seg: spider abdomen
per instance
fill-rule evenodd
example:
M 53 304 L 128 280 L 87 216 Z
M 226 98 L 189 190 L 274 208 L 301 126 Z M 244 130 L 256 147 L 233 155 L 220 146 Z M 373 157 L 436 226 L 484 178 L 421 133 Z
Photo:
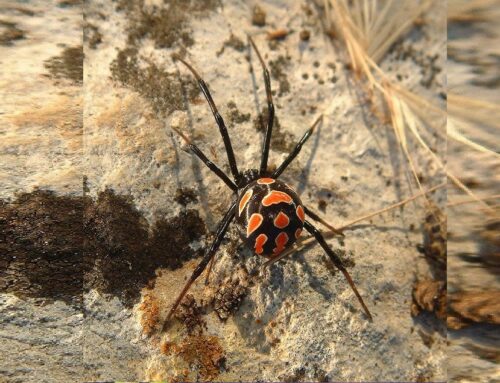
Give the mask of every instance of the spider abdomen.
M 277 255 L 294 243 L 302 232 L 305 216 L 303 207 L 299 197 L 289 186 L 278 180 L 270 178 L 260 178 L 250 183 L 240 191 L 236 215 L 236 220 L 242 237 L 249 248 L 259 255 L 270 256 Z

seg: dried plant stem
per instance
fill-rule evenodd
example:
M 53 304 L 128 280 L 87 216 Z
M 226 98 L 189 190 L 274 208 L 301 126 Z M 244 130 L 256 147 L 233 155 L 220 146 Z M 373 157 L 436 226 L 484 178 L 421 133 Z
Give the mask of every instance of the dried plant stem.
M 492 209 L 482 201 L 455 176 L 447 171 L 442 159 L 432 151 L 419 132 L 425 126 L 430 126 L 443 139 L 447 136 L 476 150 L 498 156 L 495 152 L 465 137 L 450 123 L 446 131 L 446 110 L 431 104 L 428 100 L 393 82 L 378 65 L 391 45 L 408 31 L 416 21 L 432 4 L 434 0 L 425 0 L 418 2 L 411 0 L 387 0 L 382 3 L 372 0 L 324 0 L 326 17 L 331 29 L 335 28 L 344 43 L 355 75 L 366 87 L 367 94 L 372 98 L 372 105 L 376 110 L 380 104 L 386 107 L 398 142 L 409 165 L 418 186 L 422 192 L 415 163 L 408 148 L 408 131 L 456 186 L 474 199 L 487 209 Z M 498 124 L 499 119 L 493 116 L 498 114 L 499 107 L 483 101 L 473 100 L 457 95 L 451 95 L 448 99 L 448 112 L 455 111 L 457 117 Z M 475 0 L 464 6 L 461 13 L 467 10 L 486 7 L 492 0 Z M 472 107 L 460 107 L 468 104 Z M 375 113 L 378 117 L 381 113 Z
M 392 205 L 374 212 L 370 213 L 355 219 L 339 227 L 338 230 L 344 230 L 349 227 L 359 222 L 364 221 L 378 215 L 404 205 L 420 197 L 446 186 L 447 182 L 444 182 L 427 190 L 418 193 L 404 200 Z
M 418 193 L 404 200 L 392 205 L 386 207 L 377 211 L 364 215 L 353 220 L 341 226 L 336 229 L 341 231 L 347 229 L 357 223 L 371 218 L 404 205 L 416 199 L 441 188 L 446 186 L 446 182 L 444 182 L 427 190 Z M 305 246 L 315 241 L 315 238 L 312 236 L 307 236 L 309 237 L 300 238 L 297 242 L 294 247 L 285 251 L 279 255 L 275 257 L 270 259 L 264 263 L 262 267 L 267 267 L 270 265 L 299 250 Z M 328 232 L 324 232 L 323 234 L 327 239 L 336 233 Z

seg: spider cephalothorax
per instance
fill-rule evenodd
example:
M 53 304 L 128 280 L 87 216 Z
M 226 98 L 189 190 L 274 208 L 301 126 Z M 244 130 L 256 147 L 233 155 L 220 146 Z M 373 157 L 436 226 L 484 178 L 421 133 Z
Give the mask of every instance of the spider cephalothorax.
M 300 235 L 303 229 L 305 218 L 305 212 L 299 197 L 292 188 L 278 180 L 266 177 L 257 179 L 239 191 L 236 219 L 241 235 L 247 246 L 257 254 L 267 256 L 278 255 L 285 249 L 293 245 Z
M 190 64 L 179 57 L 174 57 L 185 65 L 197 79 L 198 84 L 210 107 L 223 139 L 233 180 L 227 175 L 178 129 L 173 129 L 186 141 L 189 150 L 195 155 L 227 185 L 234 192 L 234 200 L 219 225 L 213 242 L 174 303 L 167 317 L 169 319 L 191 286 L 213 259 L 231 222 L 235 218 L 247 246 L 257 254 L 268 256 L 278 259 L 280 253 L 292 246 L 304 229 L 311 233 L 329 257 L 332 262 L 344 275 L 368 317 L 372 316 L 363 301 L 342 261 L 330 248 L 319 230 L 306 220 L 306 215 L 315 221 L 324 222 L 318 215 L 303 205 L 297 194 L 287 185 L 278 179 L 297 155 L 320 121 L 321 117 L 313 123 L 280 166 L 272 172 L 267 167 L 274 117 L 274 113 L 269 72 L 253 40 L 249 37 L 250 42 L 254 49 L 263 68 L 268 111 L 266 131 L 259 170 L 252 169 L 241 172 L 238 169 L 228 132 L 223 119 L 219 113 L 206 84 Z M 338 233 L 332 226 L 327 227 Z

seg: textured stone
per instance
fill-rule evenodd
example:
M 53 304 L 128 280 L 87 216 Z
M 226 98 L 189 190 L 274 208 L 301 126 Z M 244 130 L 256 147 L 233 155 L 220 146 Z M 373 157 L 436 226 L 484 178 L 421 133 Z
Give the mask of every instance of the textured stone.
M 0 303 L 2 372 L 9 381 L 66 381 L 77 377 L 85 381 L 170 379 L 234 381 L 393 380 L 445 380 L 445 340 L 435 319 L 422 323 L 411 317 L 412 288 L 416 274 L 429 274 L 429 267 L 416 248 L 424 241 L 422 233 L 407 227 L 421 227 L 426 213 L 420 204 L 411 204 L 347 231 L 345 238 L 328 240 L 333 248 L 348 254 L 349 270 L 375 319 L 368 322 L 340 272 L 331 273 L 328 261 L 319 246 L 310 247 L 260 271 L 263 261 L 242 246 L 237 231 L 232 227 L 217 256 L 209 284 L 205 287 L 203 275 L 190 292 L 194 299 L 202 333 L 189 334 L 182 315 L 160 331 L 170 306 L 199 260 L 198 254 L 213 238 L 212 233 L 233 198 L 224 183 L 186 152 L 170 128 L 178 127 L 227 173 L 229 169 L 223 143 L 208 107 L 186 68 L 171 58 L 174 52 L 190 62 L 205 79 L 227 124 L 240 169 L 258 167 L 263 133 L 256 118 L 266 104 L 262 74 L 255 52 L 242 49 L 238 41 L 246 42 L 246 33 L 251 33 L 270 68 L 278 122 L 269 164 L 275 168 L 321 112 L 325 120 L 283 177 L 300 195 L 304 203 L 337 225 L 410 196 L 400 155 L 391 148 L 394 133 L 371 114 L 342 53 L 332 46 L 313 10 L 289 2 L 274 0 L 260 4 L 266 15 L 266 28 L 301 31 L 306 25 L 311 37 L 305 42 L 295 31 L 278 40 L 268 41 L 261 28 L 252 24 L 253 6 L 240 2 L 167 1 L 108 2 L 95 0 L 83 4 L 88 30 L 99 32 L 99 40 L 84 40 L 83 87 L 75 78 L 78 68 L 53 72 L 64 64 L 65 50 L 82 45 L 81 5 L 59 7 L 42 1 L 23 4 L 33 15 L 8 10 L 9 18 L 26 36 L 0 48 L 3 70 L 0 76 L 2 141 L 1 196 L 6 205 L 16 201 L 16 192 L 32 193 L 35 187 L 52 191 L 57 195 L 91 199 L 81 223 L 89 226 L 97 248 L 88 247 L 84 260 L 92 260 L 84 280 L 82 308 L 48 296 L 22 297 L 14 292 L 2 292 Z M 409 41 L 415 50 L 439 54 L 436 65 L 444 65 L 444 7 L 438 6 L 423 35 Z M 418 76 L 410 76 L 406 84 L 433 97 L 444 89 L 444 76 L 441 71 L 423 86 Z M 247 291 L 233 290 L 235 299 L 221 321 L 215 309 L 237 274 Z M 390 54 L 382 66 L 395 72 L 419 73 L 419 63 Z M 424 327 L 434 336 L 432 346 L 414 329 Z M 178 22 L 175 26 L 161 22 L 170 8 Z M 180 199 L 178 190 L 194 190 L 197 198 Z M 429 166 L 427 178 L 439 177 L 438 171 Z M 180 238 L 174 247 L 167 231 Z M 416 160 L 426 157 L 417 149 Z M 191 216 L 190 225 L 181 217 Z

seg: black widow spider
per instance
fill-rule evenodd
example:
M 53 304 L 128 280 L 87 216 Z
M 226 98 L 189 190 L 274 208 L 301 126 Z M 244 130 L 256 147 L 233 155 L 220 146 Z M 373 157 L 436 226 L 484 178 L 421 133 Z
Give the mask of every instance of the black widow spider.
M 274 118 L 274 108 L 271 91 L 270 76 L 263 59 L 252 38 L 248 36 L 262 66 L 268 107 L 268 115 L 266 131 L 259 170 L 252 169 L 239 173 L 229 135 L 223 119 L 218 111 L 206 84 L 192 66 L 177 55 L 174 59 L 181 61 L 195 77 L 210 107 L 223 139 L 233 179 L 233 181 L 216 165 L 208 159 L 198 147 L 194 144 L 179 129 L 174 129 L 186 142 L 188 150 L 194 154 L 234 192 L 236 197 L 218 226 L 215 239 L 194 271 L 171 308 L 166 319 L 168 321 L 193 283 L 202 273 L 213 258 L 223 239 L 230 223 L 235 217 L 242 237 L 249 248 L 259 255 L 278 257 L 281 252 L 294 244 L 304 228 L 312 234 L 334 264 L 344 275 L 369 319 L 373 318 L 357 290 L 351 277 L 339 257 L 330 249 L 320 231 L 304 218 L 306 214 L 317 222 L 325 223 L 320 217 L 303 205 L 297 194 L 287 185 L 278 178 L 297 155 L 320 121 L 321 115 L 306 132 L 289 155 L 273 173 L 268 172 L 267 165 Z M 328 226 L 334 231 L 334 227 Z

